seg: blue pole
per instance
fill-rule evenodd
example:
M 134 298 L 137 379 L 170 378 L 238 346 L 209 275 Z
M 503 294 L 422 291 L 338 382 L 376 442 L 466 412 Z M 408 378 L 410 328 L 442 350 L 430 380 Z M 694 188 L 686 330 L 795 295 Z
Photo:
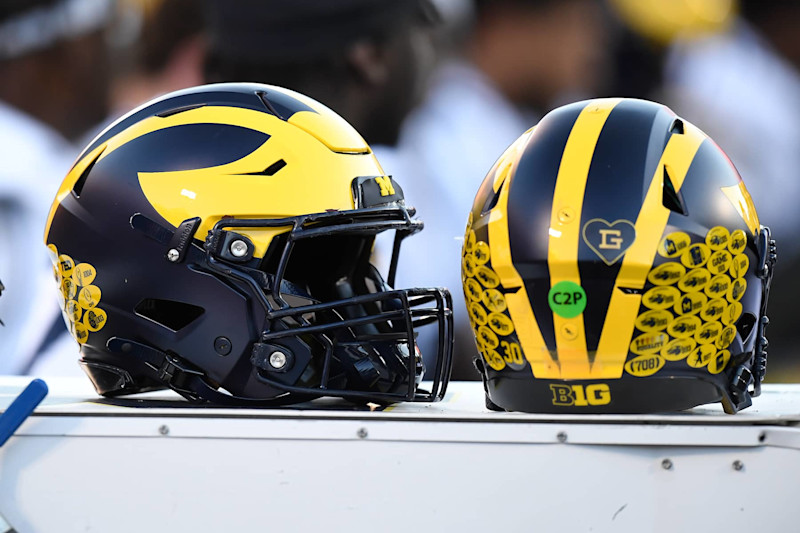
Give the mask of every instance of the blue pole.
M 45 382 L 40 379 L 34 379 L 11 404 L 0 417 L 0 446 L 4 445 L 17 429 L 31 414 L 48 393 L 48 388 Z

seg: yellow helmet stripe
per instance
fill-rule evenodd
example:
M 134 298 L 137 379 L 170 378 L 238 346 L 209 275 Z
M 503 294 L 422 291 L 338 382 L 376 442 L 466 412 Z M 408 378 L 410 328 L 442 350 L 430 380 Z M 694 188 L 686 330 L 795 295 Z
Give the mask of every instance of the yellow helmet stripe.
M 697 151 L 706 137 L 700 130 L 688 123 L 684 123 L 685 134 L 672 134 L 663 152 L 635 224 L 636 239 L 626 252 L 615 284 L 591 373 L 583 377 L 616 379 L 621 377 L 628 354 L 635 321 L 641 302 L 641 294 L 623 292 L 620 287 L 638 289 L 643 288 L 671 211 L 662 204 L 664 173 L 666 169 L 676 190 L 680 189 Z
M 559 282 L 568 281 L 581 285 L 578 264 L 578 253 L 580 237 L 580 222 L 587 179 L 594 151 L 603 126 L 614 108 L 622 99 L 606 99 L 590 103 L 581 112 L 573 126 L 562 156 L 554 192 L 550 224 L 548 247 L 548 264 L 552 288 Z M 559 375 L 537 376 L 542 377 L 570 379 L 590 374 L 590 363 L 587 350 L 583 313 L 570 319 L 553 312 L 553 319 L 560 371 Z
M 515 292 L 509 292 L 505 294 L 508 311 L 515 326 L 517 336 L 524 347 L 523 351 L 535 377 L 557 376 L 559 371 L 557 363 L 553 358 L 544 340 L 530 304 L 529 297 L 521 277 L 512 263 L 508 224 L 508 194 L 511 186 L 509 182 L 501 189 L 496 206 L 491 212 L 488 225 L 489 242 L 491 246 L 492 267 L 500 278 L 505 289 L 519 289 Z M 517 165 L 522 151 L 533 129 L 530 129 L 501 157 L 501 161 L 509 159 L 511 163 L 501 163 L 493 185 L 495 192 L 502 183 L 504 178 L 511 173 L 511 165 Z

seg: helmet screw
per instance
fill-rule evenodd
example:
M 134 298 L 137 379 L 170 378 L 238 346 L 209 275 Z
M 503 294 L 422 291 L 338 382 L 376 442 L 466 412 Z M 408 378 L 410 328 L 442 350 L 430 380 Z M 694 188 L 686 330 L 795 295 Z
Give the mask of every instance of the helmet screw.
M 573 209 L 569 207 L 565 207 L 560 209 L 557 216 L 560 222 L 566 224 L 571 222 L 575 218 L 575 214 Z
M 743 462 L 740 460 L 737 460 L 733 461 L 732 466 L 734 470 L 739 471 L 743 470 L 744 466 Z
M 285 353 L 278 351 L 276 351 L 271 354 L 269 358 L 269 362 L 272 367 L 276 369 L 280 369 L 284 367 L 287 363 L 287 357 Z
M 661 465 L 664 470 L 671 470 L 673 467 L 673 462 L 668 458 L 666 458 L 662 460 Z
M 230 250 L 232 255 L 239 258 L 243 257 L 247 254 L 248 250 L 248 246 L 246 242 L 242 240 L 234 240 L 230 246 Z
M 562 335 L 568 340 L 573 340 L 577 337 L 578 331 L 577 333 L 577 328 L 574 324 L 567 323 L 562 326 L 561 331 Z
M 232 349 L 232 345 L 230 340 L 224 336 L 220 336 L 215 339 L 214 344 L 214 348 L 217 353 L 222 356 L 230 355 Z
M 167 253 L 167 259 L 172 262 L 177 262 L 180 256 L 178 250 L 173 248 L 174 249 L 170 249 Z

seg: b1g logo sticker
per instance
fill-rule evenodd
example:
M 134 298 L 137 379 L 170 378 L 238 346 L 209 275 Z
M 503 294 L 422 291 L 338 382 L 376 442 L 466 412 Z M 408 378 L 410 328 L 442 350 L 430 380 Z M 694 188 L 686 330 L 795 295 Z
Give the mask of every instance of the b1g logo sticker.
M 548 294 L 548 302 L 552 311 L 563 318 L 573 318 L 581 314 L 584 310 L 586 306 L 586 294 L 583 288 L 579 285 L 571 281 L 562 281 L 555 284 L 550 290 Z
M 584 386 L 579 384 L 569 385 L 563 384 L 550 384 L 550 388 L 553 395 L 552 400 L 552 405 L 563 406 L 590 406 L 608 405 L 611 401 L 611 394 L 608 384 L 602 383 L 597 383 Z
M 627 220 L 620 219 L 610 223 L 603 219 L 591 219 L 584 225 L 582 233 L 584 242 L 603 260 L 606 265 L 612 265 L 622 257 L 626 251 L 633 243 L 636 237 L 636 232 L 634 224 Z

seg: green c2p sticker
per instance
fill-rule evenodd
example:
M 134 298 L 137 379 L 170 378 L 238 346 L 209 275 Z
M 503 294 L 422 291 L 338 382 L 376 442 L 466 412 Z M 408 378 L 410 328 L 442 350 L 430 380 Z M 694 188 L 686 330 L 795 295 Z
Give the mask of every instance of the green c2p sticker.
M 548 294 L 548 302 L 552 311 L 563 318 L 572 318 L 581 314 L 584 310 L 586 306 L 586 294 L 583 288 L 579 285 L 571 281 L 562 281 L 555 284 L 550 290 Z

